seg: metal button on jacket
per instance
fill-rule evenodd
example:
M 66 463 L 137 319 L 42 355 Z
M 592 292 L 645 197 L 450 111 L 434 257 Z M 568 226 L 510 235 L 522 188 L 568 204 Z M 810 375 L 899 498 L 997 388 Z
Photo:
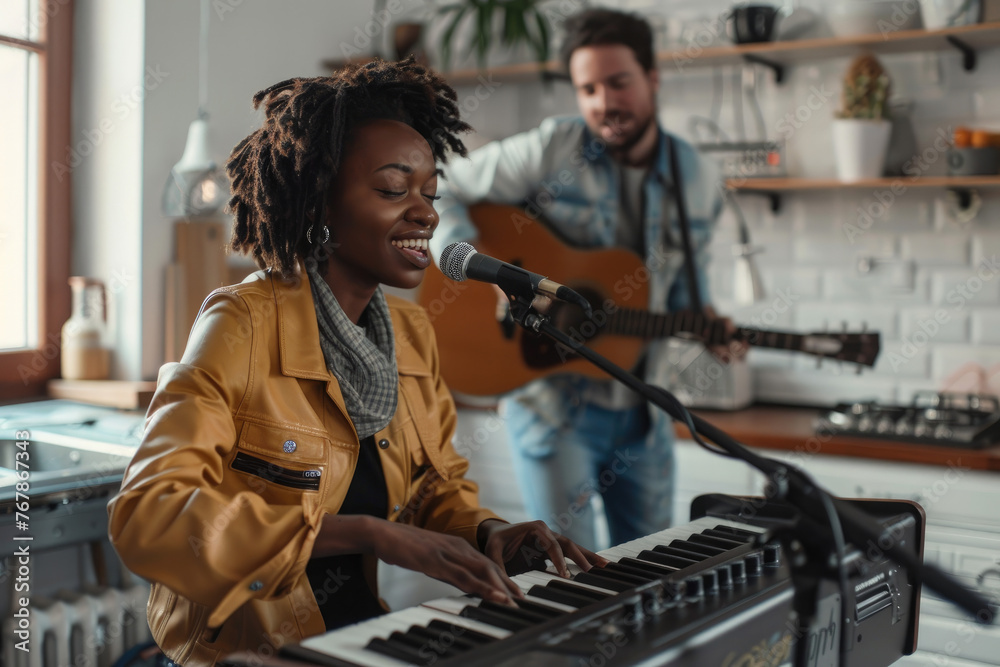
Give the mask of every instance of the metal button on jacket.
M 387 439 L 382 439 L 378 441 L 378 446 L 383 449 L 387 449 L 388 448 L 390 443 Z
M 297 446 L 296 442 L 292 440 L 288 440 L 283 443 L 283 451 L 286 453 L 292 453 L 296 450 Z

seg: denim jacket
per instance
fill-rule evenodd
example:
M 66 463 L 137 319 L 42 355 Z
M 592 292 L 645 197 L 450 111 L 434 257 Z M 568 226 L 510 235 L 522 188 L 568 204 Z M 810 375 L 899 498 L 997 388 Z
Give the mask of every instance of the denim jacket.
M 582 117 L 555 117 L 546 119 L 536 128 L 489 144 L 447 165 L 438 188 L 440 224 L 430 244 L 435 258 L 449 243 L 473 240 L 477 234 L 465 207 L 482 201 L 523 206 L 528 216 L 542 220 L 569 243 L 583 247 L 613 247 L 619 215 L 620 173 L 601 139 L 589 131 Z M 669 187 L 672 176 L 665 134 L 661 128 L 656 155 L 644 185 L 644 261 L 651 274 L 648 308 L 655 313 L 687 309 L 690 299 L 677 212 Z M 700 156 L 689 143 L 671 135 L 678 154 L 702 302 L 708 303 L 708 284 L 704 269 L 710 235 L 723 203 L 720 194 L 721 178 L 714 164 Z M 541 418 L 565 421 L 588 379 L 563 377 L 543 379 L 518 392 L 528 392 Z M 647 346 L 646 381 L 666 385 L 665 340 Z M 669 442 L 673 431 L 661 411 L 653 411 L 652 441 Z M 545 267 L 524 267 L 544 275 Z

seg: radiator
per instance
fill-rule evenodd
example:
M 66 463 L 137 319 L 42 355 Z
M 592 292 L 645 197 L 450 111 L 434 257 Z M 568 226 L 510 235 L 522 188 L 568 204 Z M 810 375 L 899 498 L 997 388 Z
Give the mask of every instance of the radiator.
M 108 587 L 86 586 L 76 591 L 62 590 L 52 598 L 34 597 L 30 611 L 30 651 L 17 650 L 16 619 L 8 618 L 3 627 L 3 667 L 111 667 L 124 652 L 138 644 L 148 642 L 151 638 L 146 618 L 146 607 L 149 595 L 149 586 L 141 581 L 125 589 Z

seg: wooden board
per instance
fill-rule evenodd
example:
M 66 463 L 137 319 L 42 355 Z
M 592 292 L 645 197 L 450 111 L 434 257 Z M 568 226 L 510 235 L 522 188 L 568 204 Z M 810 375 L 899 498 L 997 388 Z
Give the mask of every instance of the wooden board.
M 178 361 L 183 351 L 191 328 L 204 300 L 212 290 L 228 284 L 229 274 L 225 251 L 226 237 L 223 222 L 215 220 L 191 220 L 175 222 L 175 240 L 176 244 L 175 261 L 167 267 L 166 273 L 164 357 L 166 361 Z
M 53 398 L 73 400 L 89 404 L 124 409 L 147 409 L 157 385 L 152 381 L 81 380 L 68 380 L 56 379 L 48 382 L 48 395 Z

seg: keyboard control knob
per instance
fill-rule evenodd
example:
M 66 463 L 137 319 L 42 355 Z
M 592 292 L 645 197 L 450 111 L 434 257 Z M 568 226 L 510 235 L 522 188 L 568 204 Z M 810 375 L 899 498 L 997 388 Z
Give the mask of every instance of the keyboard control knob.
M 655 582 L 655 584 L 642 590 L 640 594 L 642 602 L 642 606 L 646 614 L 655 616 L 661 614 L 666 609 L 667 605 L 664 588 L 660 582 Z
M 746 574 L 749 577 L 756 577 L 761 575 L 763 558 L 761 552 L 754 552 L 746 555 L 744 559 Z
M 731 562 L 728 566 L 732 574 L 732 580 L 734 584 L 742 584 L 746 582 L 747 578 L 746 569 L 746 565 L 744 560 Z
M 693 576 L 685 579 L 685 597 L 692 600 L 700 598 L 704 596 L 704 586 L 703 579 L 699 576 Z
M 724 565 L 717 568 L 716 573 L 719 588 L 724 590 L 733 588 L 733 576 L 731 567 L 728 565 Z
M 781 548 L 779 544 L 775 543 L 769 543 L 764 546 L 763 555 L 763 563 L 765 567 L 778 567 L 780 564 L 780 558 Z

